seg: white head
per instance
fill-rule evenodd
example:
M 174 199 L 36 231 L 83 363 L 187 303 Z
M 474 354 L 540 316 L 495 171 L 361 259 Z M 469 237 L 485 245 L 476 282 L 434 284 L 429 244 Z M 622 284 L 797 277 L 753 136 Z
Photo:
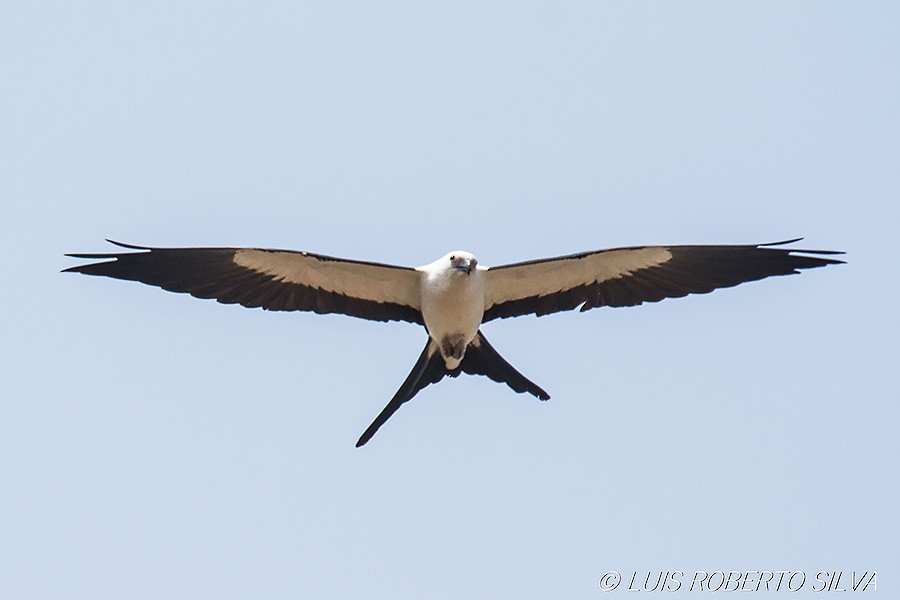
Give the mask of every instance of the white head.
M 450 269 L 463 275 L 469 275 L 477 268 L 477 260 L 473 254 L 463 251 L 455 251 L 449 253 L 437 261 L 445 268 Z

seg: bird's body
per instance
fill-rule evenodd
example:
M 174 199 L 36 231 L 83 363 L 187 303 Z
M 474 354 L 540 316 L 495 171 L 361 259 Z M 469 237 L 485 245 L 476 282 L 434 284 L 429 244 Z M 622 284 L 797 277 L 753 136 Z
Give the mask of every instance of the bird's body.
M 484 311 L 485 291 L 484 268 L 479 268 L 473 254 L 461 251 L 450 253 L 428 265 L 417 268 L 422 273 L 421 294 L 421 310 L 426 329 L 436 343 L 448 370 L 456 369 L 461 362 L 468 345 L 475 337 L 482 322 Z
M 113 243 L 136 252 L 68 255 L 88 259 L 110 259 L 69 268 L 65 271 L 137 281 L 198 297 L 272 310 L 294 310 L 344 314 L 377 321 L 407 321 L 425 326 L 429 338 L 416 364 L 393 398 L 358 440 L 357 447 L 366 443 L 400 406 L 429 384 L 464 373 L 484 375 L 521 393 L 525 391 L 545 401 L 550 395 L 516 370 L 488 343 L 479 327 L 494 319 L 532 314 L 539 316 L 564 310 L 630 306 L 714 290 L 777 275 L 797 274 L 800 270 L 843 262 L 826 257 L 840 252 L 779 248 L 796 240 L 771 244 L 690 246 L 646 246 L 595 251 L 487 268 L 480 265 L 471 253 L 456 250 L 418 269 L 292 251 L 251 248 L 152 248 Z

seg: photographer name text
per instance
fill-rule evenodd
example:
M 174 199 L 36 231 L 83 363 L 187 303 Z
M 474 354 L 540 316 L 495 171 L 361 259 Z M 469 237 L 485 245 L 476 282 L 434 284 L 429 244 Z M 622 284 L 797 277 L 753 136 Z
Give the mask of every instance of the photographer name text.
M 603 591 L 654 592 L 662 591 L 741 592 L 796 592 L 802 590 L 818 592 L 875 592 L 877 585 L 877 571 L 819 571 L 815 572 L 795 571 L 701 571 L 686 572 L 676 571 L 633 571 L 622 576 L 618 571 L 608 571 L 599 580 L 599 588 Z

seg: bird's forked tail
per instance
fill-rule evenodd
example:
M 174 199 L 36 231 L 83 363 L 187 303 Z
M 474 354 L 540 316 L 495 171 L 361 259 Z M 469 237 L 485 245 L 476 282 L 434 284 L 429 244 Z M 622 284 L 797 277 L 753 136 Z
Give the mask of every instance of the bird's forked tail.
M 422 389 L 431 384 L 439 382 L 445 376 L 456 377 L 463 373 L 486 376 L 495 381 L 506 384 L 518 393 L 528 392 L 542 400 L 549 400 L 549 394 L 516 370 L 491 346 L 480 331 L 467 347 L 464 358 L 456 369 L 448 369 L 435 341 L 429 337 L 424 350 L 406 379 L 391 400 L 361 436 L 355 446 L 360 447 L 369 441 L 383 424 L 406 402 L 412 398 Z

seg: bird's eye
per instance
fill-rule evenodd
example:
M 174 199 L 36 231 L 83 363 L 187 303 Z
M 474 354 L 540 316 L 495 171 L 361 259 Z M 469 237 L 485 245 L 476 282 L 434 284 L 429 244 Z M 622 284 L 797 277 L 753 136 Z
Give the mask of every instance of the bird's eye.
M 456 255 L 451 255 L 450 257 L 450 261 L 454 261 L 456 257 L 454 256 Z

